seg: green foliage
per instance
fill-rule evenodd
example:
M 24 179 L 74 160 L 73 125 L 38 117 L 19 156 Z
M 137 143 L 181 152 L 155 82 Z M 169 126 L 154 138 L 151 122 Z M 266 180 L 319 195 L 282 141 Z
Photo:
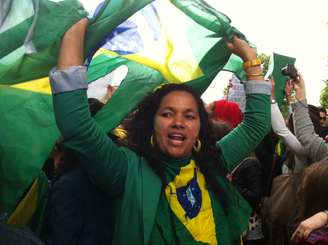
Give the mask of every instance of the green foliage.
M 284 98 L 284 99 L 280 107 L 279 107 L 284 119 L 288 118 L 289 114 L 289 105 L 286 98 Z
M 262 53 L 257 56 L 261 59 L 261 60 L 263 64 L 263 74 L 266 74 L 268 70 L 270 58 L 270 55 L 264 54 L 266 53 Z
M 226 98 L 228 95 L 229 90 L 228 87 L 225 87 L 223 93 L 223 94 Z
M 321 89 L 320 98 L 320 103 L 322 107 L 327 108 L 328 108 L 328 78 L 325 82 L 325 87 L 322 91 Z

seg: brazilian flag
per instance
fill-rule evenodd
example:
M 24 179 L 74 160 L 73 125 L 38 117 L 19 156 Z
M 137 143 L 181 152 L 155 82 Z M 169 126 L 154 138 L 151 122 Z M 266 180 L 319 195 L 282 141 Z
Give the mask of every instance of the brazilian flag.
M 1 12 L 0 19 L 0 108 L 2 116 L 0 127 L 0 215 L 5 217 L 8 223 L 19 227 L 29 225 L 36 231 L 39 231 L 41 219 L 46 197 L 48 182 L 42 171 L 42 167 L 45 161 L 50 154 L 54 144 L 59 135 L 54 118 L 48 76 L 49 70 L 56 65 L 61 37 L 69 27 L 80 19 L 86 17 L 89 13 L 85 11 L 82 4 L 76 0 L 64 0 L 60 1 L 44 0 L 5 0 L 0 3 Z M 108 33 L 134 13 L 152 1 L 148 0 L 128 1 L 120 0 L 114 1 L 104 1 L 90 21 L 85 52 L 90 54 Z
M 225 44 L 224 38 L 231 39 L 234 34 L 246 38 L 238 30 L 230 25 L 230 19 L 201 0 L 155 0 L 107 0 L 102 3 L 91 18 L 87 31 L 85 51 L 89 63 L 88 78 L 91 82 L 103 77 L 121 66 L 126 66 L 128 71 L 125 78 L 112 98 L 96 116 L 96 120 L 108 131 L 114 129 L 146 94 L 162 84 L 169 82 L 190 84 L 201 94 L 209 85 L 218 72 L 224 67 L 231 55 Z M 46 192 L 46 180 L 42 172 L 42 167 L 59 135 L 54 118 L 48 76 L 49 71 L 56 63 L 61 37 L 70 26 L 78 20 L 89 15 L 78 0 L 53 1 L 49 0 L 5 0 L 0 3 L 2 11 L 0 18 L 0 108 L 2 116 L 0 127 L 0 214 L 6 216 L 8 222 L 20 226 L 28 225 L 35 220 L 41 221 L 42 213 Z M 27 210 L 25 205 L 33 203 L 34 206 L 23 219 L 21 214 Z
M 127 67 L 127 75 L 111 99 L 95 117 L 106 130 L 113 130 L 147 93 L 164 83 L 186 83 L 190 85 L 201 94 L 206 90 L 215 77 L 225 66 L 231 55 L 225 44 L 225 39 L 231 39 L 234 34 L 245 39 L 245 36 L 230 24 L 230 20 L 227 16 L 213 8 L 203 1 L 199 0 L 169 1 L 165 0 L 155 0 L 112 31 L 105 40 L 104 44 L 93 57 L 88 72 L 89 80 L 93 81 L 102 77 L 121 66 Z M 236 63 L 229 66 L 231 70 L 238 71 L 240 64 Z

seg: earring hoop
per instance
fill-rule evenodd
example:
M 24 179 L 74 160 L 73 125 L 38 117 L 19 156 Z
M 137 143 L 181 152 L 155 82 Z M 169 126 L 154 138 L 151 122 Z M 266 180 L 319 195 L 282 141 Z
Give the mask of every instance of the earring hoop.
M 202 145 L 200 140 L 198 138 L 193 146 L 194 151 L 196 152 L 200 152 L 201 148 Z
M 154 138 L 153 135 L 151 135 L 150 140 L 150 144 L 153 148 L 155 144 L 154 142 Z

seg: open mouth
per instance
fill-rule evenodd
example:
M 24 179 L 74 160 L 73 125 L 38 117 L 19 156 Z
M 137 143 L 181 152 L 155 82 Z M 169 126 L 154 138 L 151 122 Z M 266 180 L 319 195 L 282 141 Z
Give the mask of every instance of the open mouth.
M 168 137 L 170 142 L 174 145 L 181 145 L 186 139 L 186 137 L 184 135 L 175 133 L 171 133 L 173 134 L 169 134 Z

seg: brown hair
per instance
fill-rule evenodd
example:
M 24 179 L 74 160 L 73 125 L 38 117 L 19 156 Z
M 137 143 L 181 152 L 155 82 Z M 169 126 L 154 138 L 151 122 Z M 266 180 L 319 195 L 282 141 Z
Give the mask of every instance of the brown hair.
M 302 182 L 301 187 L 302 188 L 300 192 L 303 203 L 301 210 L 301 218 L 305 219 L 313 215 L 318 212 L 319 212 L 328 208 L 328 159 L 325 159 L 313 164 L 307 168 L 304 173 Z
M 227 123 L 223 121 L 219 121 L 211 120 L 212 125 L 213 129 L 213 135 L 214 137 L 217 141 L 221 139 L 231 131 L 233 130 L 233 127 L 231 126 Z

